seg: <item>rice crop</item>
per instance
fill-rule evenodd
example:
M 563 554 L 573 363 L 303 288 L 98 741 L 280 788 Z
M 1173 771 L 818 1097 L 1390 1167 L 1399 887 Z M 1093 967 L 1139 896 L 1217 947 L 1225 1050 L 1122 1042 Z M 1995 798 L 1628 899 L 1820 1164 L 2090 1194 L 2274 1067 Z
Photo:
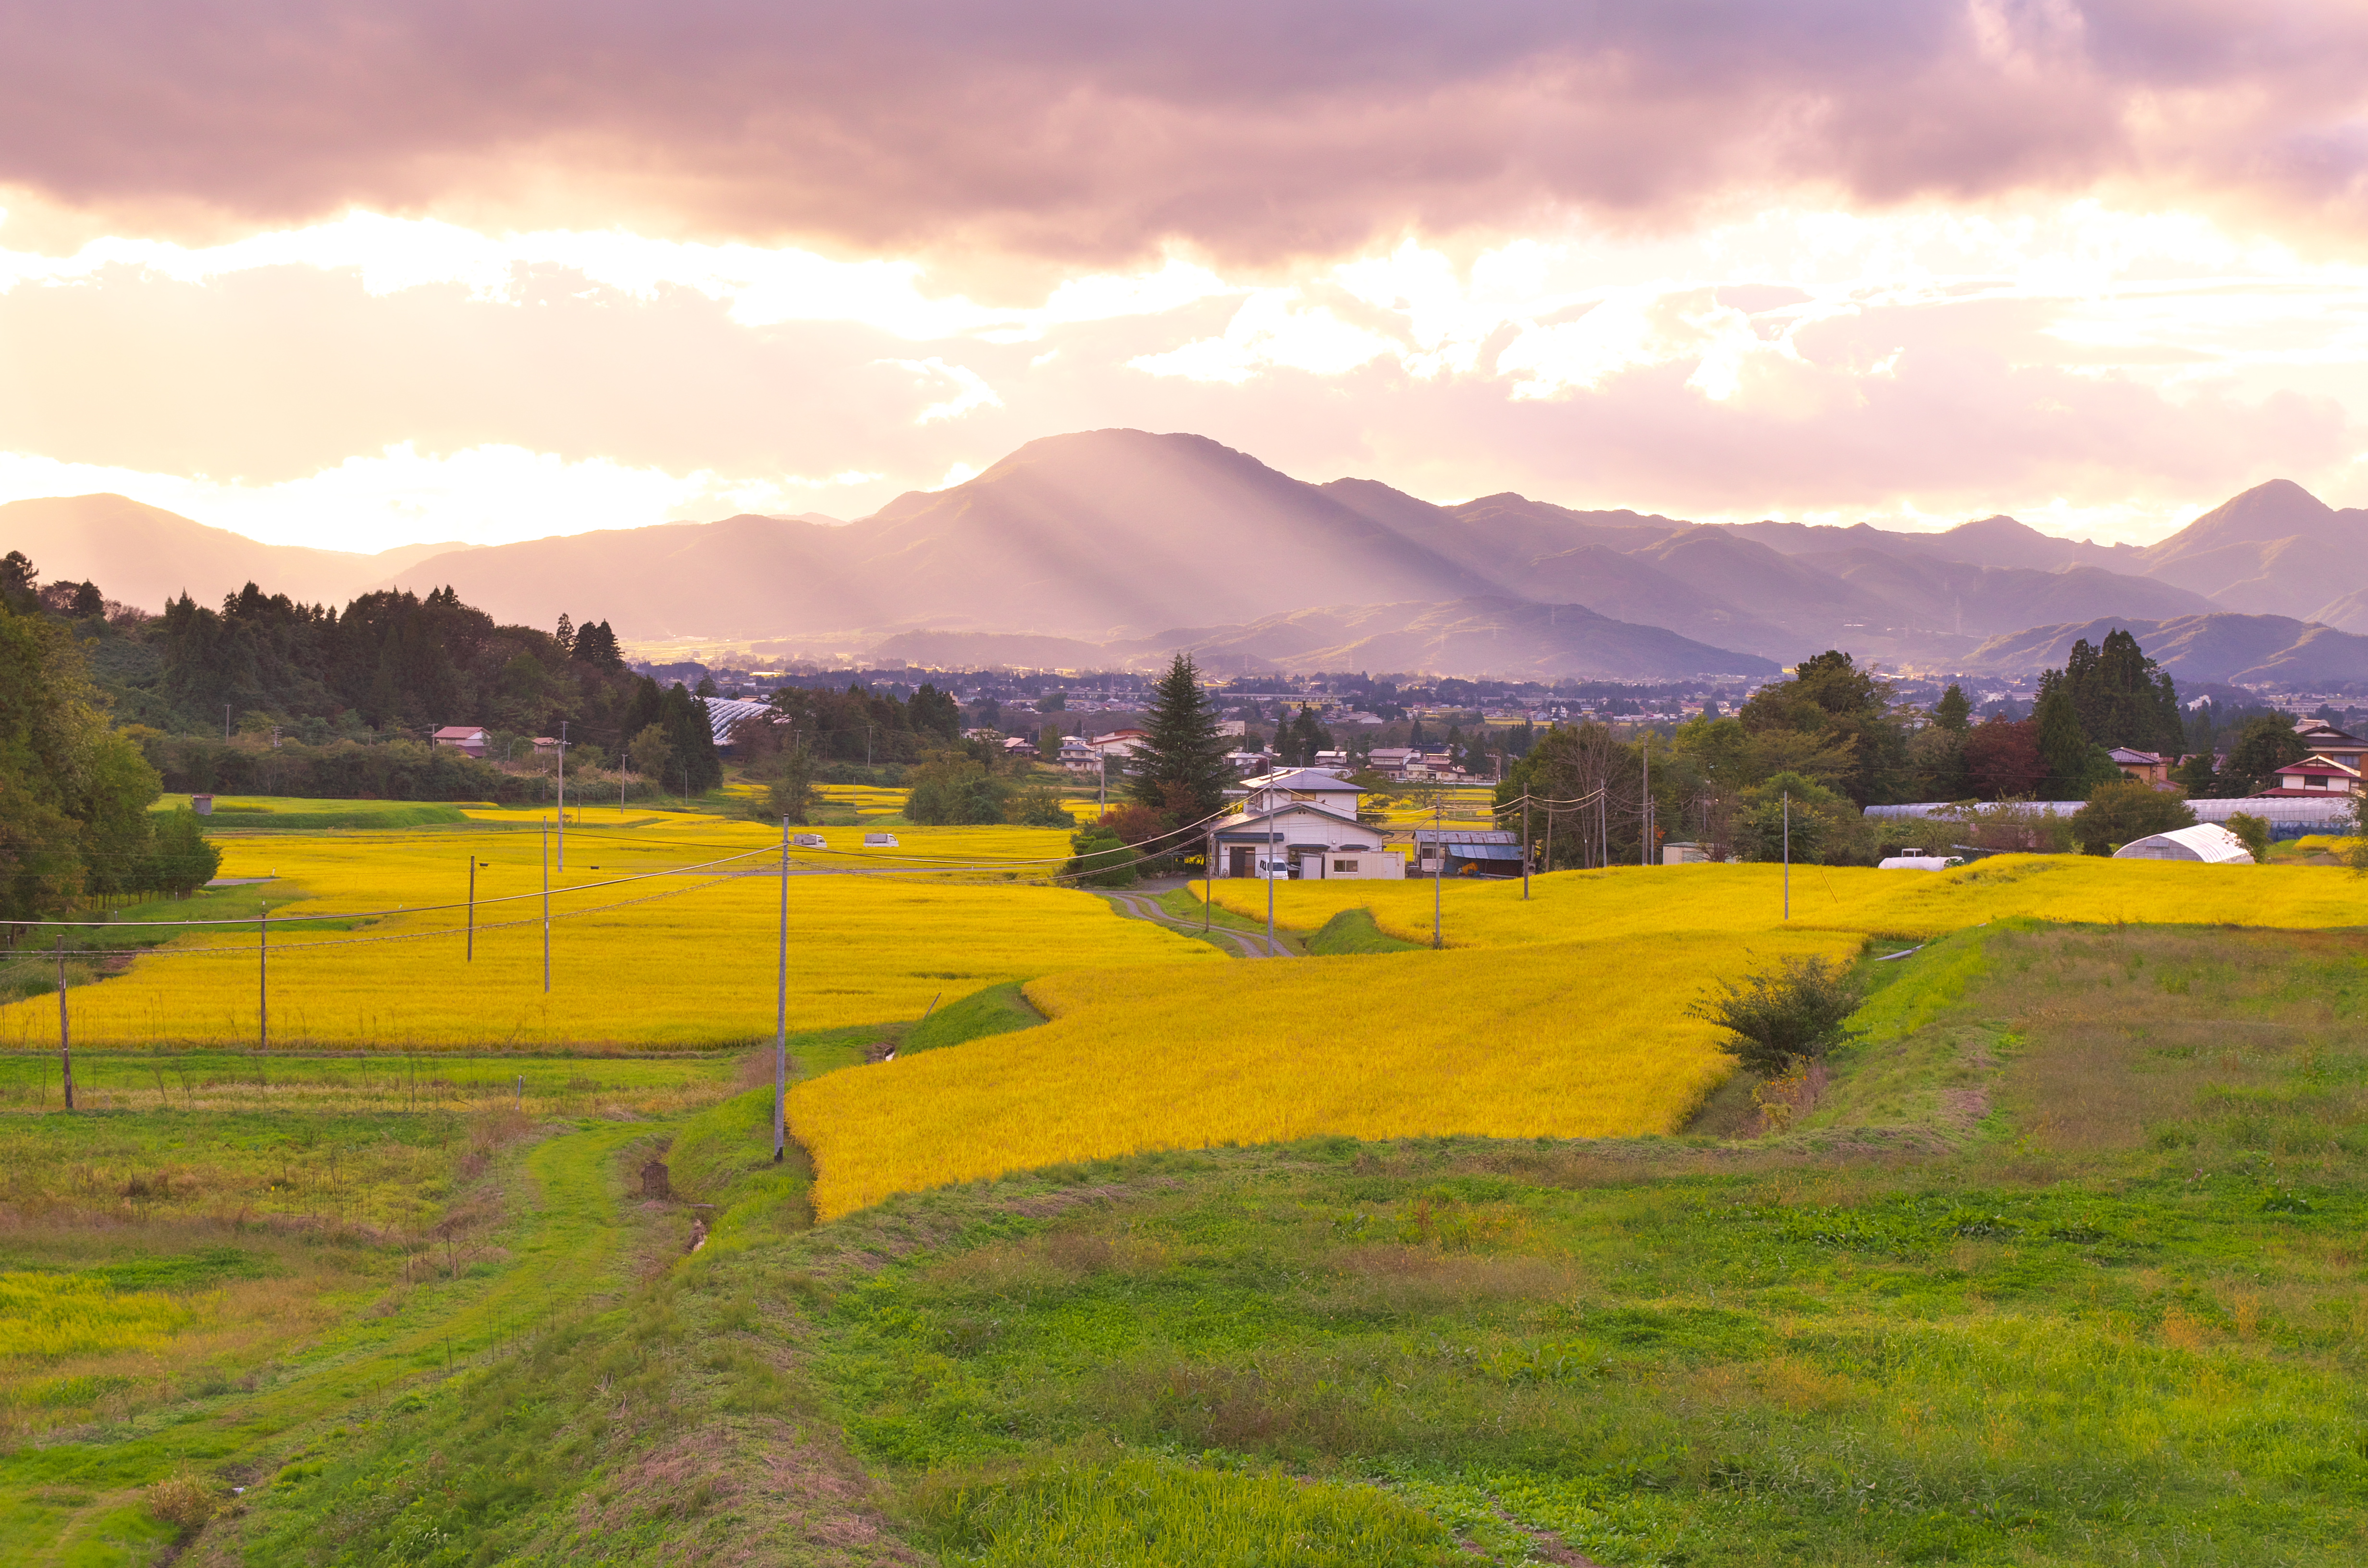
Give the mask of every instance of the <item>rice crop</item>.
M 1683 1005 L 1740 950 L 1731 936 L 1677 934 L 1644 945 L 1622 940 L 1558 944 L 1541 950 L 1484 949 L 1166 969 L 1071 971 L 1030 983 L 1025 994 L 1053 1020 L 1045 1026 L 803 1082 L 791 1094 L 791 1122 L 816 1161 L 816 1212 L 833 1218 L 892 1195 L 1043 1165 L 1149 1150 L 1282 1141 L 1332 1133 L 1375 1139 L 1468 1132 L 1509 1137 L 1593 1137 L 1674 1132 L 1731 1069 L 1710 1026 L 1683 1016 Z M 1755 956 L 1852 953 L 1860 939 L 1839 932 L 1764 933 L 1748 944 Z
M 271 1045 L 382 1051 L 700 1049 L 771 1036 L 780 883 L 768 858 L 722 868 L 691 869 L 718 857 L 778 844 L 778 829 L 692 817 L 625 829 L 589 812 L 568 829 L 565 872 L 552 871 L 552 990 L 542 990 L 541 834 L 491 829 L 229 841 L 222 874 L 269 879 L 268 988 Z M 1212 949 L 1120 915 L 1094 895 L 1021 881 L 1056 869 L 1069 845 L 1059 830 L 994 827 L 898 830 L 899 848 L 865 850 L 858 828 L 823 828 L 824 851 L 798 850 L 790 890 L 791 1028 L 889 1022 L 918 1017 L 934 998 L 1076 965 L 1222 962 Z M 245 924 L 194 932 L 133 960 L 129 972 L 69 992 L 74 1039 L 90 1046 L 248 1047 L 258 1040 L 259 926 Z M 38 1049 L 56 1040 L 55 999 L 39 995 L 0 1006 L 0 1048 Z M 479 904 L 473 961 L 465 961 L 465 910 L 410 911 L 464 900 L 472 860 Z M 664 873 L 620 888 L 592 885 L 639 873 Z
M 116 1291 L 105 1280 L 65 1274 L 0 1272 L 0 1360 L 19 1365 L 52 1362 L 71 1357 L 133 1351 L 152 1351 L 168 1343 L 195 1315 L 189 1305 L 156 1291 Z M 50 1401 L 55 1403 L 58 1392 L 50 1390 Z
M 1580 938 L 1723 931 L 1741 935 L 1793 927 L 1924 938 L 2010 916 L 2065 922 L 2234 925 L 2319 929 L 2368 923 L 2368 883 L 2320 868 L 2294 866 L 2211 866 L 2071 856 L 1998 857 L 1943 873 L 1795 865 L 1791 873 L 1791 920 L 1783 919 L 1783 871 L 1780 866 L 1709 864 L 1554 873 L 1531 879 L 1531 898 L 1524 903 L 1520 880 L 1447 879 L 1436 891 L 1430 881 L 1281 883 L 1275 890 L 1279 919 L 1299 929 L 1315 929 L 1342 909 L 1367 907 L 1383 931 L 1406 940 L 1430 941 L 1435 895 L 1443 905 L 1442 934 L 1448 947 L 1493 947 Z M 1264 916 L 1264 884 L 1220 878 L 1213 886 L 1215 902 L 1239 914 Z

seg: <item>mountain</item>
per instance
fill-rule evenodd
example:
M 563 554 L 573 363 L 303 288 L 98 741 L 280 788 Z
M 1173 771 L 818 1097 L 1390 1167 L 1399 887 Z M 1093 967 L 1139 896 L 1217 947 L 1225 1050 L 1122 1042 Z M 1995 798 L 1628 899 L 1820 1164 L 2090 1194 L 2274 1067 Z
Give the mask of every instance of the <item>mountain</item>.
M 1619 621 L 1579 605 L 1552 605 L 1498 596 L 1480 596 L 1445 603 L 1400 603 L 1298 610 L 1239 627 L 1147 639 L 1141 650 L 1162 661 L 1174 651 L 1188 651 L 1214 673 L 1258 673 L 1270 670 L 1445 671 L 1508 678 L 1668 680 L 1721 676 L 1764 676 L 1779 674 L 1775 662 L 1697 642 L 1663 629 Z
M 2143 551 L 2149 575 L 2205 594 L 2223 608 L 2301 617 L 2314 616 L 2320 608 L 2368 586 L 2368 509 L 2333 509 L 2292 481 L 2274 480 L 2247 491 L 2202 516 L 2180 532 Z
M 1204 437 L 1110 429 L 1031 441 L 968 482 L 939 492 L 905 494 L 869 518 L 835 528 L 757 517 L 553 538 L 426 561 L 393 579 L 407 584 L 447 581 L 499 617 L 548 625 L 562 612 L 602 617 L 628 637 L 767 635 L 819 629 L 1017 631 L 1099 640 L 1185 622 L 1238 622 L 1344 597 L 1434 600 L 1492 591 L 1497 585 L 1308 485 Z
M 2037 628 L 1988 640 L 1969 655 L 1964 667 L 1977 671 L 2024 673 L 2064 665 L 2078 639 L 2099 644 L 2116 627 L 2131 631 L 2148 654 L 2182 683 L 2284 684 L 2368 680 L 2368 638 L 2284 617 L 2217 612 L 2155 621 L 2117 618 Z
M 306 603 L 344 603 L 385 577 L 427 559 L 469 549 L 458 543 L 414 544 L 374 554 L 266 544 L 114 494 L 23 500 L 0 506 L 0 553 L 18 550 L 33 561 L 44 582 L 93 581 L 108 598 L 154 611 L 185 591 L 202 602 L 215 603 L 251 582 Z
M 1728 671 L 1835 647 L 1889 664 L 1942 670 L 2018 656 L 2063 628 L 2113 621 L 2162 627 L 2227 612 L 2327 621 L 2340 633 L 2368 629 L 2368 512 L 2338 512 L 2284 480 L 2247 491 L 2148 550 L 2058 539 L 1999 515 L 1932 533 L 1770 521 L 1705 526 L 1647 512 L 1576 510 L 1506 492 L 1442 506 L 1353 476 L 1309 484 L 1203 437 L 1110 428 L 1033 440 L 961 485 L 905 494 L 860 520 L 752 516 L 561 536 L 484 549 L 416 549 L 373 557 L 265 546 L 113 496 L 0 506 L 0 548 L 24 548 L 51 579 L 91 577 L 116 597 L 154 604 L 184 586 L 211 599 L 251 579 L 305 598 L 341 599 L 367 586 L 451 587 L 503 621 L 608 620 L 628 640 L 728 640 L 784 649 L 863 650 L 919 664 L 975 662 L 1067 667 L 1101 654 L 1150 657 L 1148 644 L 1201 628 L 1212 655 L 1386 668 L 1400 658 L 1479 660 L 1500 668 L 1713 667 Z M 2300 680 L 2324 658 L 2347 668 L 2341 642 L 2283 633 L 2243 657 L 2195 652 L 2214 671 L 2275 667 Z M 1677 641 L 1648 651 L 1637 631 L 1656 628 Z

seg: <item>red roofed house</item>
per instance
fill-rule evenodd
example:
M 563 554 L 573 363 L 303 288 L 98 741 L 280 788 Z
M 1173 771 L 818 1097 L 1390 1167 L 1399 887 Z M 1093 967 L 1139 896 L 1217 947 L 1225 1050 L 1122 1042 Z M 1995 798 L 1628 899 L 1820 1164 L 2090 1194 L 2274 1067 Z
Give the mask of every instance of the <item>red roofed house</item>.
M 2276 769 L 2277 786 L 2259 792 L 2259 797 L 2282 797 L 2323 796 L 2332 794 L 2357 794 L 2362 792 L 2362 770 L 2316 756 Z
M 483 758 L 486 749 L 486 733 L 482 727 L 463 725 L 439 727 L 433 734 L 432 746 L 457 748 L 470 756 Z

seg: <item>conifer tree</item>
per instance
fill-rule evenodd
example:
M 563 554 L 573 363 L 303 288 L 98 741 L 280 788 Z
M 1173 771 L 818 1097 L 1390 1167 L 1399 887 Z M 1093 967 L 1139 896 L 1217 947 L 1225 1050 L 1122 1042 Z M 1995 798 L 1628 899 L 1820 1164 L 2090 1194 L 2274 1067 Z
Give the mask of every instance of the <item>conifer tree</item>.
M 1201 687 L 1197 667 L 1189 654 L 1178 653 L 1156 687 L 1147 718 L 1148 735 L 1127 765 L 1127 791 L 1134 801 L 1167 813 L 1180 826 L 1220 813 L 1225 807 L 1224 790 L 1235 782 L 1215 711 Z
M 1961 733 L 1970 729 L 1970 703 L 1959 685 L 1951 683 L 1933 710 L 1932 722 L 1938 728 Z

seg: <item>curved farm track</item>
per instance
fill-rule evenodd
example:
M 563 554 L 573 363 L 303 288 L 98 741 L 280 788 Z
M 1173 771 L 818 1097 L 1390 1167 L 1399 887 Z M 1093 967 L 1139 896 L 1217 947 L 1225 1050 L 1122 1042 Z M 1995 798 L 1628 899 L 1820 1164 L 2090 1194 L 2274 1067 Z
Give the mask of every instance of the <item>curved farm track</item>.
M 1242 958 L 1300 957 L 1278 940 L 1270 945 L 1263 932 L 1244 931 L 1213 925 L 1205 933 L 1197 922 L 1179 921 L 1158 905 L 1156 893 L 1135 892 L 1099 892 L 1121 914 L 1145 920 L 1184 936 L 1212 940 L 1222 949 Z

